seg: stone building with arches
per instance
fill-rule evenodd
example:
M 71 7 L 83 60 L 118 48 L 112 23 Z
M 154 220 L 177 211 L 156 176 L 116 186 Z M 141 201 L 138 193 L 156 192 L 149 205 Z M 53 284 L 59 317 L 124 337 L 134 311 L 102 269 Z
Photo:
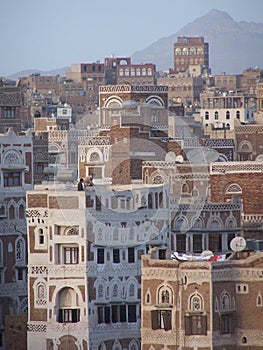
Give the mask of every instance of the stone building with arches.
M 172 350 L 230 349 L 237 350 L 245 348 L 261 349 L 263 331 L 262 324 L 258 321 L 261 317 L 263 304 L 262 299 L 262 274 L 263 252 L 245 251 L 231 254 L 226 260 L 221 262 L 201 261 L 186 261 L 159 259 L 156 250 L 151 250 L 148 255 L 142 256 L 142 299 L 141 303 L 142 315 L 141 338 L 141 350 L 167 349 Z
M 143 186 L 138 184 L 123 186 L 91 186 L 80 192 L 58 184 L 44 184 L 36 186 L 34 190 L 27 192 L 27 217 L 29 246 L 28 273 L 29 302 L 30 306 L 28 318 L 28 348 L 63 350 L 68 346 L 72 349 L 83 350 L 91 349 L 120 350 L 125 349 L 140 350 L 140 328 L 141 322 L 140 303 L 141 281 L 141 255 L 146 253 L 151 245 L 165 246 L 168 226 L 167 189 L 162 185 Z
M 33 157 L 33 138 L 30 132 L 23 135 L 17 135 L 11 127 L 7 132 L 0 135 L 0 157 L 1 161 L 0 174 L 0 349 L 4 349 L 13 348 L 15 339 L 14 336 L 15 332 L 20 332 L 21 322 L 26 316 L 28 308 L 27 277 L 27 241 L 26 218 L 26 191 L 33 188 L 33 172 L 32 170 L 34 162 Z M 25 332 L 20 344 L 21 349 L 26 349 Z M 6 328 L 12 327 L 13 333 Z
M 262 146 L 263 148 L 263 125 L 256 124 L 252 125 L 240 125 L 235 127 L 235 134 L 237 154 L 237 161 L 262 161 L 263 159 Z

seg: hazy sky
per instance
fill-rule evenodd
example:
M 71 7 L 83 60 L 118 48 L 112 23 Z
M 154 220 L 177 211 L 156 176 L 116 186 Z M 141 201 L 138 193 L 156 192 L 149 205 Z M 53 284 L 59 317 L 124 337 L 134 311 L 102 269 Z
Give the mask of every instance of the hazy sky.
M 73 63 L 101 61 L 113 54 L 117 56 L 131 56 L 134 52 L 145 48 L 160 38 L 172 35 L 185 25 L 213 9 L 225 11 L 236 21 L 263 22 L 263 0 L 159 0 L 47 0 L 0 0 L 0 76 L 6 76 L 27 69 L 50 70 L 69 66 Z

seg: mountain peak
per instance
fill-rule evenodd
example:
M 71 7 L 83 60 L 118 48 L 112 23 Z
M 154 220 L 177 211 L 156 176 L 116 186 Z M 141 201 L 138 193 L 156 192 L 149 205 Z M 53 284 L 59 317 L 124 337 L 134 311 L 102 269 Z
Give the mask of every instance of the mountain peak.
M 175 33 L 167 37 L 159 39 L 144 50 L 135 53 L 131 56 L 134 62 L 152 62 L 156 65 L 158 70 L 167 70 L 173 67 L 173 44 L 177 41 L 177 37 L 182 35 L 187 36 L 203 36 L 209 44 L 210 67 L 213 74 L 218 74 L 225 71 L 229 74 L 239 74 L 249 67 L 262 67 L 263 45 L 263 23 L 249 23 L 244 21 L 238 22 L 234 21 L 232 17 L 227 13 L 213 8 L 211 11 L 189 23 Z
M 213 9 L 210 11 L 205 15 L 203 16 L 209 16 L 210 18 L 223 19 L 233 21 L 233 19 L 227 12 L 215 9 Z

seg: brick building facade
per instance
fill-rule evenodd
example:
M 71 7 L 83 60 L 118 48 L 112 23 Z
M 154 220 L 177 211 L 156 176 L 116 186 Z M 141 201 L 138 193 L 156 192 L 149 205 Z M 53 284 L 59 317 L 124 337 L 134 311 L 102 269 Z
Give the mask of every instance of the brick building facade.
M 142 257 L 142 309 L 141 346 L 143 350 L 168 348 L 173 349 L 191 350 L 212 349 L 217 350 L 222 349 L 237 350 L 245 348 L 259 350 L 262 346 L 261 338 L 263 333 L 262 324 L 257 320 L 261 318 L 262 308 L 262 290 L 261 286 L 262 252 L 258 253 L 246 251 L 232 254 L 229 258 L 221 262 L 201 261 L 160 260 L 153 249 L 148 255 Z

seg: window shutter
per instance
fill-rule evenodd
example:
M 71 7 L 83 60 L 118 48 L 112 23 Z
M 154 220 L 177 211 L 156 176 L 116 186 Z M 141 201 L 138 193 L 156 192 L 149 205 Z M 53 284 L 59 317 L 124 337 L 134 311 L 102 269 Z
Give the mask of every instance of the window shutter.
M 151 311 L 151 315 L 152 329 L 154 330 L 159 329 L 158 320 L 158 310 L 153 310 Z
M 61 309 L 59 309 L 59 313 L 58 322 L 62 323 L 63 321 L 63 310 Z
M 192 333 L 192 324 L 191 320 L 192 320 L 190 316 L 185 316 L 185 335 L 191 335 Z
M 172 329 L 171 320 L 171 311 L 169 310 L 165 312 L 164 317 L 164 327 L 165 331 L 167 331 Z
M 202 326 L 201 333 L 203 335 L 207 335 L 207 316 L 202 316 L 201 319 L 201 328 Z
M 78 311 L 80 310 L 76 309 L 72 309 L 72 322 L 74 323 L 78 322 Z
M 235 333 L 235 331 L 237 324 L 236 313 L 232 313 L 230 319 L 230 333 L 233 334 Z

